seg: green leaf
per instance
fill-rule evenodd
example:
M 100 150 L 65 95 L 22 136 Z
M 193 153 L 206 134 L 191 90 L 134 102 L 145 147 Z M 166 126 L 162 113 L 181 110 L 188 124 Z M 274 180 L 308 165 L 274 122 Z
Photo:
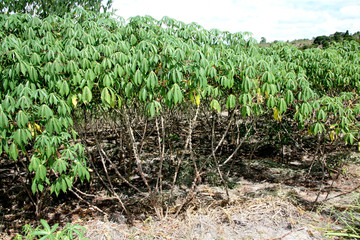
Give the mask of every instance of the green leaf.
M 347 133 L 347 135 L 346 133 L 344 137 L 346 142 L 348 144 L 354 145 L 352 144 L 354 144 L 355 136 L 351 133 Z
M 28 143 L 28 140 L 32 138 L 31 133 L 30 134 L 29 130 L 25 129 L 18 129 L 14 132 L 13 137 L 14 139 L 17 144 L 21 146 L 23 143 L 26 144 Z
M 67 187 L 67 185 L 64 179 L 62 177 L 61 182 L 61 188 L 64 193 L 66 193 Z
M 230 95 L 229 95 L 227 99 L 226 104 L 227 109 L 231 109 L 235 107 L 236 103 L 236 97 L 232 94 Z
M 180 103 L 182 101 L 183 97 L 182 91 L 181 90 L 178 84 L 174 84 L 173 91 L 174 91 L 173 94 L 173 100 L 175 104 Z
M 267 105 L 269 109 L 272 109 L 275 105 L 275 100 L 274 96 L 270 95 L 267 101 Z
M 282 113 L 286 112 L 287 108 L 287 105 L 285 99 L 281 98 L 279 102 L 279 106 L 278 107 L 280 114 L 284 114 Z
M 36 173 L 37 175 L 38 173 L 41 180 L 45 180 L 47 171 L 45 166 L 41 164 L 41 166 L 40 164 L 37 170 Z
M 286 98 L 286 103 L 289 104 L 293 102 L 294 100 L 294 96 L 292 91 L 290 90 L 289 89 L 286 93 L 285 100 Z
M 18 150 L 16 144 L 13 142 L 10 147 L 9 151 L 9 155 L 11 159 L 12 158 L 15 162 L 17 160 L 18 154 Z
M 250 116 L 251 114 L 251 110 L 250 106 L 246 105 L 244 105 L 243 107 L 242 105 L 241 111 L 242 117 L 245 118 L 246 116 Z
M 326 114 L 323 109 L 320 109 L 317 113 L 317 120 L 319 121 L 323 120 L 321 121 L 325 121 L 327 116 L 326 115 Z
M 101 98 L 102 102 L 110 105 L 111 101 L 111 98 L 109 90 L 106 86 L 102 91 L 101 94 Z
M 37 190 L 37 183 L 35 179 L 33 179 L 31 187 L 32 193 L 35 194 Z
M 9 124 L 7 115 L 2 111 L 0 111 L 0 129 L 2 129 L 7 128 L 8 124 Z
M 244 91 L 245 92 L 249 92 L 252 87 L 252 81 L 247 77 L 246 77 L 242 84 L 242 88 Z
M 139 99 L 144 102 L 146 101 L 147 97 L 147 92 L 145 87 L 141 89 L 139 95 Z
M 53 130 L 54 131 L 59 134 L 62 132 L 62 125 L 58 118 L 53 117 L 49 119 L 46 124 L 45 127 L 48 133 L 53 134 Z
M 152 70 L 149 74 L 149 75 L 146 81 L 146 85 L 149 90 L 153 90 L 154 89 L 157 82 L 157 77 L 156 75 Z
M 131 45 L 135 45 L 137 42 L 137 37 L 136 39 L 135 35 L 131 34 L 130 41 Z
M 17 125 L 21 128 L 25 128 L 28 123 L 29 120 L 27 114 L 21 110 L 20 110 L 17 115 L 16 118 Z
M 150 114 L 150 116 L 152 119 L 155 115 L 155 104 L 156 103 L 152 102 L 148 104 L 148 110 Z
M 143 79 L 141 71 L 138 69 L 135 73 L 134 78 L 134 82 L 137 86 L 141 85 L 142 81 L 142 77 Z
M 49 118 L 53 116 L 53 112 L 48 105 L 44 104 L 40 106 L 38 110 L 38 114 L 41 118 L 45 118 L 45 119 Z
M 86 104 L 90 102 L 91 102 L 92 98 L 92 94 L 90 88 L 87 86 L 85 86 L 83 90 L 83 94 L 82 95 L 84 104 Z
M 70 91 L 69 86 L 67 82 L 68 81 L 61 81 L 60 87 L 60 91 L 59 92 L 61 96 L 66 96 L 68 95 Z
M 221 107 L 218 101 L 214 99 L 213 99 L 210 104 L 211 108 L 215 110 L 219 113 L 221 112 Z

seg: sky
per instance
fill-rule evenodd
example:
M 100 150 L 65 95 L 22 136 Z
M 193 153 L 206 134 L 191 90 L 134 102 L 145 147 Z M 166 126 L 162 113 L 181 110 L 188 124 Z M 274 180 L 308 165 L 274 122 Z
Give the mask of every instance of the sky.
M 215 28 L 222 31 L 239 32 L 251 32 L 253 37 L 259 41 L 264 36 L 268 42 L 276 40 L 282 41 L 300 39 L 311 39 L 314 37 L 322 35 L 329 35 L 337 31 L 342 32 L 349 30 L 350 34 L 360 31 L 360 0 L 259 0 L 161 0 L 113 0 L 112 8 L 117 9 L 116 14 L 125 18 L 149 15 L 159 20 L 164 16 L 167 16 L 186 23 L 196 22 L 208 30 Z

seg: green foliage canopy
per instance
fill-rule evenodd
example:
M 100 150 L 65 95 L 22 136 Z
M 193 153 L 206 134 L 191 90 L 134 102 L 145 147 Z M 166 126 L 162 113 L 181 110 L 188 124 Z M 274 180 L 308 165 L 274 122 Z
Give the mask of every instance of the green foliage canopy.
M 9 160 L 25 159 L 29 169 L 33 174 L 32 192 L 43 191 L 46 185 L 57 194 L 70 188 L 76 179 L 84 180 L 89 178 L 82 144 L 75 143 L 76 135 L 72 128 L 73 122 L 72 113 L 99 105 L 108 110 L 143 107 L 144 113 L 151 118 L 167 109 L 201 104 L 211 111 L 221 112 L 223 108 L 236 109 L 243 118 L 262 118 L 279 121 L 290 121 L 295 123 L 308 134 L 321 135 L 329 141 L 340 139 L 352 145 L 359 139 L 360 46 L 355 41 L 335 44 L 327 49 L 310 49 L 302 51 L 293 46 L 282 43 L 275 44 L 268 48 L 259 48 L 253 39 L 248 39 L 241 33 L 222 32 L 216 29 L 208 31 L 194 23 L 188 25 L 167 17 L 157 20 L 147 16 L 130 18 L 129 24 L 109 13 L 96 14 L 79 8 L 61 18 L 53 15 L 43 19 L 24 14 L 0 15 L 0 153 Z
M 43 18 L 53 14 L 58 16 L 62 16 L 73 9 L 80 6 L 87 10 L 91 11 L 98 12 L 102 9 L 106 12 L 110 8 L 112 4 L 112 0 L 107 0 L 106 4 L 102 4 L 102 0 L 70 0 L 66 1 L 62 0 L 2 0 L 0 3 L 0 13 L 27 13 L 31 15 L 36 15 Z

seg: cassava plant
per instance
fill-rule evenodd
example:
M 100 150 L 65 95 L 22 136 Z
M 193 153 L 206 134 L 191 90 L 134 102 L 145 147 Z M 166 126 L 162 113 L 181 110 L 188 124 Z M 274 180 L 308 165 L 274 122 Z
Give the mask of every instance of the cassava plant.
M 20 172 L 25 166 L 32 180 L 30 186 L 31 192 L 39 194 L 47 189 L 56 194 L 70 190 L 77 178 L 81 182 L 90 177 L 85 156 L 91 157 L 95 173 L 107 190 L 116 197 L 124 210 L 128 212 L 119 191 L 114 185 L 115 178 L 147 198 L 160 218 L 170 211 L 179 174 L 184 165 L 194 168 L 193 190 L 207 171 L 206 166 L 213 166 L 225 187 L 227 182 L 222 173 L 224 165 L 231 162 L 249 135 L 262 132 L 255 126 L 256 122 L 278 124 L 279 136 L 311 137 L 322 139 L 318 143 L 335 142 L 353 145 L 359 142 L 360 87 L 359 44 L 355 42 L 336 44 L 326 49 L 308 49 L 303 51 L 284 43 L 275 44 L 267 48 L 259 48 L 255 41 L 245 33 L 232 33 L 215 29 L 207 30 L 194 23 L 188 24 L 167 17 L 157 20 L 148 16 L 130 18 L 128 22 L 110 13 L 95 14 L 79 8 L 61 17 L 50 15 L 44 19 L 24 14 L 0 15 L 0 124 L 1 140 L 0 151 L 7 162 L 14 161 Z M 116 136 L 114 141 L 119 145 L 124 164 L 116 163 L 113 156 L 106 152 L 101 141 L 107 137 L 106 123 L 113 127 L 109 130 Z M 222 148 L 230 136 L 238 136 L 231 151 L 223 154 Z M 144 153 L 157 153 L 157 164 L 149 164 Z M 196 135 L 197 126 L 207 125 L 202 130 L 208 141 L 204 141 Z M 94 138 L 97 154 L 90 153 L 89 137 Z M 146 150 L 147 139 L 156 139 L 152 149 Z M 81 136 L 79 140 L 73 128 L 74 121 Z M 142 185 L 131 179 L 135 175 L 140 177 Z M 41 200 L 33 200 L 35 206 Z M 199 156 L 199 150 L 204 156 Z

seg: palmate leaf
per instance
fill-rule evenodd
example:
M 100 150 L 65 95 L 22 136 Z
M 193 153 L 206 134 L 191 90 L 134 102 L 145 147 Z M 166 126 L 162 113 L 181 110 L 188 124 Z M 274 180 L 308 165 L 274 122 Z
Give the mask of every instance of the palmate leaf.
M 59 172 L 59 174 L 65 173 L 69 165 L 68 164 L 64 159 L 60 158 L 58 159 L 57 159 L 54 163 L 52 167 L 54 171 Z
M 141 86 L 142 80 L 142 74 L 140 70 L 136 70 L 134 77 L 134 81 L 135 85 L 139 86 L 140 84 Z
M 210 104 L 211 108 L 215 110 L 219 113 L 221 112 L 221 107 L 218 101 L 214 99 L 213 99 Z
M 151 102 L 150 105 L 149 110 L 151 118 L 153 118 L 155 114 L 155 106 L 154 102 Z
M 284 114 L 282 113 L 286 112 L 287 108 L 287 106 L 286 102 L 284 98 L 281 98 L 279 101 L 278 109 L 279 109 L 280 114 Z
M 245 116 L 250 116 L 251 114 L 251 109 L 249 105 L 245 105 L 241 107 L 241 113 L 243 118 L 247 117 Z
M 7 115 L 1 110 L 0 113 L 0 129 L 2 129 L 7 128 L 9 123 Z
M 101 99 L 103 103 L 108 105 L 113 108 L 114 107 L 115 107 L 116 96 L 113 90 L 106 87 L 102 90 L 101 95 Z
M 175 104 L 180 103 L 182 101 L 183 97 L 182 91 L 181 90 L 178 84 L 174 84 L 173 89 L 173 100 Z
M 60 100 L 58 104 L 57 111 L 60 116 L 68 116 L 66 115 L 70 114 L 71 110 L 67 103 L 63 100 Z
M 29 139 L 33 138 L 32 137 L 31 132 L 27 129 L 18 129 L 14 132 L 13 137 L 14 141 L 19 145 L 27 144 Z
M 152 70 L 149 74 L 147 79 L 146 80 L 146 85 L 148 90 L 154 90 L 155 86 L 157 83 L 157 77 L 156 75 Z
M 161 104 L 157 101 L 153 101 L 147 104 L 147 110 L 151 118 L 152 118 L 156 115 L 154 114 L 159 114 L 160 110 L 162 109 Z
M 39 164 L 37 168 L 35 170 L 35 179 L 38 183 L 41 180 L 45 180 L 47 172 L 47 170 L 45 166 L 41 164 Z
M 48 100 L 50 105 L 57 105 L 58 101 L 59 101 L 57 96 L 53 93 L 50 93 L 49 96 Z
M 293 102 L 294 100 L 294 96 L 292 91 L 291 90 L 287 90 L 285 98 L 287 104 L 289 104 Z
M 38 100 L 43 101 L 47 99 L 48 98 L 48 94 L 47 91 L 46 91 L 43 89 L 37 89 L 35 92 L 34 98 L 36 99 L 34 100 L 40 99 Z
M 146 101 L 148 93 L 147 92 L 146 88 L 144 87 L 140 90 L 139 95 L 139 99 L 144 102 Z
M 247 77 L 246 77 L 242 84 L 242 88 L 244 91 L 245 92 L 249 92 L 252 87 L 252 85 L 253 85 L 251 80 Z
M 227 109 L 233 109 L 235 107 L 236 103 L 236 97 L 232 94 L 230 95 L 229 95 L 227 99 L 226 104 Z
M 9 154 L 10 158 L 11 158 L 15 161 L 17 160 L 18 154 L 18 150 L 16 144 L 13 142 L 10 146 L 9 150 Z
M 29 119 L 28 120 L 28 115 L 24 112 L 21 110 L 17 113 L 16 117 L 16 121 L 17 125 L 21 128 L 25 128 L 28 123 Z
M 67 82 L 68 81 L 60 81 L 60 83 L 59 92 L 61 96 L 65 96 L 69 94 L 70 90 L 69 86 Z
M 62 125 L 58 118 L 55 117 L 51 117 L 47 122 L 45 126 L 46 129 L 48 133 L 53 134 L 53 130 L 54 131 L 59 134 L 62 132 Z
M 91 102 L 92 98 L 92 94 L 90 88 L 87 86 L 86 85 L 83 89 L 82 99 L 85 105 L 86 104 L 88 103 Z
M 46 119 L 52 117 L 54 115 L 52 109 L 50 109 L 50 107 L 48 105 L 44 104 L 40 106 L 38 110 L 38 114 L 41 118 L 45 118 Z

